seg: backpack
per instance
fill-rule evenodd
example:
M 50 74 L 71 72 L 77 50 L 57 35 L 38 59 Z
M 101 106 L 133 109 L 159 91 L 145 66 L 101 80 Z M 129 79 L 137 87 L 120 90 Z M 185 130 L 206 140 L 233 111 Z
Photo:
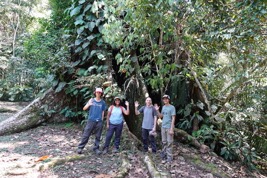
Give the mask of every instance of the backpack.
M 109 119 L 110 117 L 110 116 L 114 107 L 114 105 L 111 105 L 110 112 L 108 114 Z M 121 105 L 120 108 L 122 112 L 122 113 L 124 117 L 123 108 Z

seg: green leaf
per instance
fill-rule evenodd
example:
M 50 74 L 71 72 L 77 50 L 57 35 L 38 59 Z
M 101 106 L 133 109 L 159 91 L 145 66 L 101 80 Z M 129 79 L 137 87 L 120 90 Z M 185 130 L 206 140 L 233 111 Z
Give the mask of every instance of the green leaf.
M 204 104 L 202 102 L 198 101 L 197 103 L 197 107 L 203 110 L 204 108 Z
M 87 6 L 85 7 L 83 12 L 85 13 L 90 9 L 92 5 L 91 4 L 87 4 Z
M 90 42 L 85 42 L 82 46 L 83 49 L 87 48 L 89 46 Z
M 92 12 L 95 13 L 98 11 L 98 6 L 97 1 L 94 1 L 94 2 L 91 9 Z
M 86 39 L 88 39 L 90 41 L 96 37 L 93 35 L 88 36 Z
M 87 71 L 88 70 L 83 69 L 79 69 L 77 73 L 77 75 L 82 76 L 84 76 Z
M 224 155 L 226 152 L 226 147 L 223 147 L 221 150 L 220 155 Z
M 77 29 L 77 34 L 80 35 L 84 30 L 84 26 L 81 26 L 81 27 Z
M 80 5 L 75 8 L 71 10 L 70 15 L 71 17 L 79 13 L 80 13 L 80 11 L 82 7 L 82 5 Z
M 72 67 L 74 67 L 80 64 L 80 62 L 82 61 L 78 60 L 72 63 Z
M 95 26 L 95 22 L 90 22 L 88 25 L 88 29 L 92 32 Z
M 99 53 L 97 55 L 98 59 L 103 60 L 104 60 L 105 56 L 103 54 Z
M 95 23 L 95 26 L 98 27 L 102 20 L 101 19 L 97 19 Z
M 86 0 L 79 0 L 79 4 L 83 4 Z
M 203 119 L 203 117 L 201 115 L 197 114 L 196 115 L 197 119 L 200 121 L 204 120 Z
M 77 53 L 81 52 L 83 48 L 81 47 L 77 47 L 79 48 L 75 49 L 75 53 Z
M 78 25 L 84 24 L 85 21 L 81 19 L 76 21 L 73 23 L 77 26 Z
M 92 50 L 89 57 L 90 58 L 95 55 L 93 54 L 96 54 L 97 50 Z
M 102 32 L 102 31 L 104 28 L 104 26 L 102 24 L 98 26 L 98 29 L 101 34 Z
M 75 41 L 75 45 L 78 46 L 84 41 L 81 39 L 76 39 Z
M 62 91 L 62 90 L 67 83 L 65 82 L 60 82 L 58 86 L 55 91 L 57 93 L 61 91 Z
M 92 65 L 94 66 L 90 66 L 88 69 L 88 72 L 91 72 L 92 70 L 97 68 L 97 66 L 96 65 Z

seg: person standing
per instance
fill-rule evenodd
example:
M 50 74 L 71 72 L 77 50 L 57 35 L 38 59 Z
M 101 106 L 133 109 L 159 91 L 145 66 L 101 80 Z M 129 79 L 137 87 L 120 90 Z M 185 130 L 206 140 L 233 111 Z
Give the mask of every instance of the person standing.
M 121 99 L 118 97 L 116 97 L 115 96 L 113 105 L 110 106 L 108 110 L 107 119 L 107 131 L 105 143 L 103 149 L 103 154 L 106 154 L 108 151 L 111 139 L 114 133 L 115 133 L 114 146 L 112 152 L 115 153 L 119 152 L 120 141 L 123 127 L 124 121 L 123 114 L 128 115 L 129 115 L 129 103 L 127 100 L 125 103 L 127 110 L 122 106 Z
M 101 151 L 99 149 L 99 145 L 102 132 L 102 129 L 104 114 L 106 108 L 106 104 L 104 100 L 100 98 L 103 96 L 103 90 L 100 88 L 96 88 L 94 94 L 95 94 L 95 98 L 91 98 L 83 108 L 83 110 L 88 110 L 88 118 L 87 123 L 84 130 L 81 141 L 78 146 L 78 150 L 77 152 L 78 154 L 82 154 L 82 151 L 87 143 L 88 143 L 89 138 L 94 131 L 95 134 L 95 143 L 93 149 L 94 150 L 96 154 L 101 154 Z
M 174 127 L 176 112 L 176 110 L 174 106 L 170 104 L 170 96 L 168 95 L 164 95 L 162 98 L 164 105 L 162 108 L 161 114 L 159 111 L 159 106 L 157 105 L 155 105 L 155 107 L 158 113 L 159 118 L 163 118 L 162 121 L 161 135 L 162 137 L 162 147 L 161 158 L 163 159 L 167 159 L 167 163 L 168 161 L 170 163 L 173 159 L 172 149 L 173 145 Z
M 138 115 L 141 113 L 143 113 L 142 132 L 143 146 L 143 150 L 144 152 L 148 152 L 148 142 L 150 141 L 151 146 L 152 148 L 152 152 L 155 153 L 156 153 L 157 149 L 156 145 L 155 136 L 152 134 L 148 134 L 151 133 L 156 133 L 157 114 L 157 112 L 155 108 L 153 107 L 152 103 L 152 99 L 149 97 L 147 97 L 145 102 L 146 104 L 147 105 L 143 106 L 138 110 L 139 104 L 136 100 L 135 105 L 135 114 Z

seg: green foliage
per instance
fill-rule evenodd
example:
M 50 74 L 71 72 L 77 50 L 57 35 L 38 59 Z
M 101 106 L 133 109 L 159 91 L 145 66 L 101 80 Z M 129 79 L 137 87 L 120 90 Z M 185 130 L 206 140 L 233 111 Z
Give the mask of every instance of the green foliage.
M 33 99 L 32 92 L 32 88 L 25 86 L 15 85 L 15 86 L 9 89 L 8 94 L 10 96 L 9 100 L 12 101 L 29 101 Z
M 249 137 L 244 134 L 244 131 L 239 131 L 235 129 L 237 128 L 230 126 L 228 126 L 221 135 L 220 143 L 224 146 L 221 149 L 220 155 L 222 155 L 225 159 L 233 161 L 234 160 L 239 160 L 243 162 L 246 165 L 253 169 L 255 168 L 255 160 L 259 159 L 258 154 L 255 148 L 250 144 Z
M 94 60 L 94 64 L 99 64 L 99 62 L 106 60 L 109 55 L 105 50 L 105 46 L 102 39 L 101 32 L 103 28 L 103 25 L 105 21 L 104 10 L 104 1 L 82 1 L 74 0 L 70 8 L 68 8 L 66 12 L 69 13 L 70 17 L 73 19 L 75 27 L 74 32 L 75 42 L 70 46 L 75 48 L 75 53 L 79 55 L 80 59 L 80 64 L 86 63 L 90 60 Z M 87 50 L 89 47 L 91 50 Z
M 179 121 L 177 125 L 180 128 L 186 130 L 192 129 L 193 125 L 193 120 L 196 119 L 200 122 L 204 120 L 203 116 L 201 116 L 199 112 L 202 111 L 204 112 L 205 110 L 204 105 L 205 104 L 200 101 L 199 101 L 196 103 L 195 104 L 193 100 L 191 100 L 191 103 L 187 104 L 184 108 L 180 108 L 177 113 L 178 114 L 182 117 Z
M 83 113 L 82 111 L 76 112 L 78 111 L 73 111 L 73 109 L 68 107 L 68 106 L 64 108 L 63 108 L 60 113 L 61 114 L 65 116 L 67 118 L 73 118 L 78 116 Z
M 199 140 L 197 141 L 201 141 L 199 142 L 205 144 L 209 145 L 209 146 L 213 151 L 215 147 L 217 142 L 218 142 L 220 134 L 220 132 L 215 129 L 213 125 L 210 126 L 206 125 L 202 125 L 200 129 L 198 131 L 194 131 L 192 134 L 192 136 L 193 136 Z
M 40 111 L 39 112 L 41 116 L 46 117 L 51 117 L 52 115 L 53 114 L 57 112 L 52 108 L 50 108 L 52 107 L 46 104 L 45 104 L 40 107 Z

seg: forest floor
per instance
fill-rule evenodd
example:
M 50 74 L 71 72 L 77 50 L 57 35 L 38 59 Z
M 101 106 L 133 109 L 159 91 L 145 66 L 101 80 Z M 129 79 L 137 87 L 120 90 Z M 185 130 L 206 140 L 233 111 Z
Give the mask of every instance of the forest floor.
M 111 153 L 104 155 L 97 155 L 90 149 L 93 147 L 94 137 L 93 135 L 86 146 L 82 155 L 76 153 L 78 144 L 81 138 L 82 130 L 82 126 L 72 123 L 66 123 L 62 124 L 45 124 L 33 129 L 20 133 L 0 137 L 0 178 L 43 178 L 47 177 L 52 178 L 89 178 L 93 177 L 100 178 L 123 177 L 129 178 L 134 177 L 162 177 L 205 178 L 225 177 L 238 178 L 249 178 L 253 177 L 262 178 L 267 178 L 257 172 L 251 172 L 245 167 L 241 165 L 237 162 L 233 163 L 226 162 L 220 157 L 213 153 L 202 154 L 195 148 L 176 142 L 174 144 L 174 159 L 172 163 L 168 164 L 161 160 L 159 154 L 144 153 L 132 146 L 133 142 L 129 138 L 125 137 L 126 134 L 124 129 L 121 145 L 121 149 L 119 153 Z M 17 110 L 24 105 L 20 103 L 20 107 L 11 104 L 9 105 L 0 102 L 0 121 L 5 119 L 11 115 L 13 110 Z M 151 165 L 158 174 L 151 175 L 151 166 L 149 167 L 146 163 L 152 163 Z M 103 145 L 106 133 L 104 128 L 101 145 Z M 127 174 L 122 173 L 125 168 Z

